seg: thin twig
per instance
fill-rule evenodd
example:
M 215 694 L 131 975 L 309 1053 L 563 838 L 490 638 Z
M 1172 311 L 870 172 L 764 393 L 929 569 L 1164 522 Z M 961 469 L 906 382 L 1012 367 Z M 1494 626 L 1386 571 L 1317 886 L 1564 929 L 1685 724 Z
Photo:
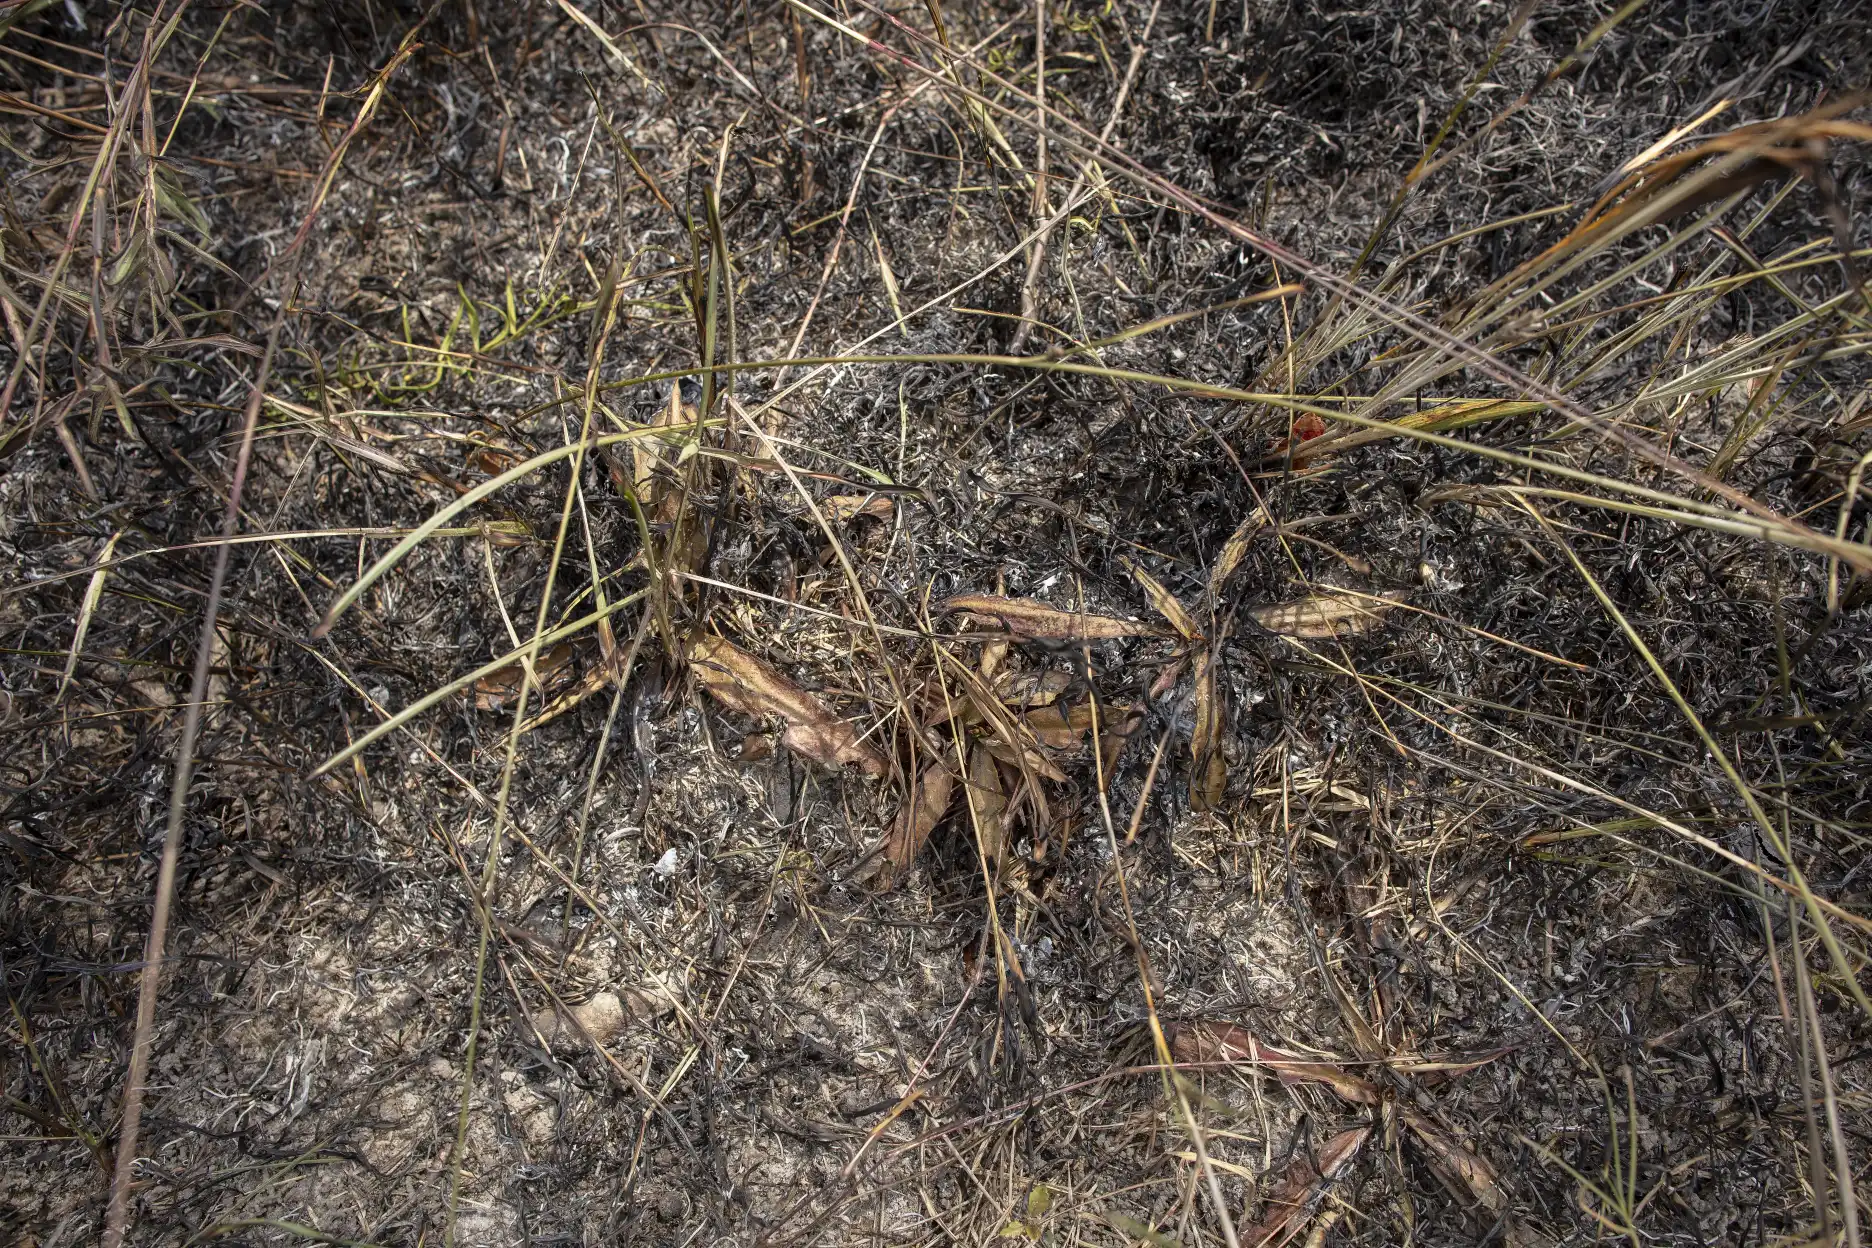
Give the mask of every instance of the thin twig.
M 233 546 L 226 541 L 217 547 L 181 735 L 178 742 L 163 845 L 156 882 L 153 911 L 139 987 L 138 1007 L 123 1102 L 122 1123 L 102 1242 L 105 1248 L 120 1248 L 129 1225 L 129 1205 L 165 947 L 189 788 L 217 636 L 216 626 Z M 282 299 L 247 404 L 242 434 L 222 526 L 223 539 L 232 539 L 239 525 L 241 503 L 264 394 L 291 299 Z

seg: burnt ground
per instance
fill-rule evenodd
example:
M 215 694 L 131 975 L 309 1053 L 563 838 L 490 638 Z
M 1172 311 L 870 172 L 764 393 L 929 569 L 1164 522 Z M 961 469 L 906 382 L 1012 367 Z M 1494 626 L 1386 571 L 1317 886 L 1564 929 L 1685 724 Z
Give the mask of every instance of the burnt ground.
M 1690 122 L 1698 139 L 1825 108 L 1868 80 L 1868 8 L 1852 3 L 1533 4 L 1044 6 L 1049 143 L 1036 141 L 1034 8 L 336 1 L 225 6 L 118 5 L 0 6 L 1 263 L 11 406 L 0 413 L 0 950 L 9 1008 L 0 1060 L 0 1228 L 22 1245 L 89 1244 L 102 1230 L 169 798 L 216 550 L 255 386 L 264 396 L 239 499 L 243 544 L 231 546 L 187 804 L 131 1206 L 133 1243 L 581 1244 L 1708 1243 L 1849 1242 L 1838 1177 L 1867 1158 L 1866 590 L 1850 559 L 1723 520 L 1712 480 L 1828 539 L 1864 542 L 1852 504 L 1868 443 L 1867 318 L 1836 248 L 1866 245 L 1864 144 L 1806 129 L 1775 151 L 1807 153 L 1530 277 L 1622 166 Z M 1492 351 L 1594 414 L 1592 427 L 1335 300 L 1328 285 L 1205 219 L 1188 198 Z M 697 636 L 727 637 L 861 733 L 878 766 L 835 766 L 690 661 Z M 684 391 L 705 422 L 539 467 L 454 515 L 320 635 L 326 609 L 409 529 L 529 457 L 657 420 L 709 358 L 762 365 Z M 603 601 L 614 614 L 540 654 L 556 716 L 515 736 L 518 670 L 496 670 L 324 772 L 318 768 L 400 710 Z M 1001 594 L 1148 624 L 1125 638 L 988 640 L 993 617 L 941 611 L 955 594 Z M 912 863 L 886 861 L 911 781 L 949 752 L 961 779 Z M 1403 426 L 1463 400 L 1506 400 L 1420 436 L 1314 438 L 1294 399 Z M 1102 761 L 1082 725 L 1012 752 L 992 724 L 1046 702 L 1109 729 Z M 1311 628 L 1278 607 L 1361 593 L 1374 613 Z M 1431 173 L 1386 217 L 1403 180 L 1464 99 Z M 1186 608 L 1190 637 L 1151 599 L 1140 570 Z M 1075 193 L 1033 272 L 1031 237 Z M 1611 426 L 1676 457 L 1646 461 Z

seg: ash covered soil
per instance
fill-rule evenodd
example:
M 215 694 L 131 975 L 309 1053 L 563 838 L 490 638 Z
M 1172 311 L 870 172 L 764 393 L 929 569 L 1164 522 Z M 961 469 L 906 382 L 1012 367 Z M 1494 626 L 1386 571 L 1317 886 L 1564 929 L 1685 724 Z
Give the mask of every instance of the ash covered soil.
M 1702 137 L 1828 107 L 1868 80 L 1863 4 L 1314 5 L 839 6 L 337 1 L 186 8 L 140 80 L 134 68 L 175 7 L 47 6 L 0 32 L 7 410 L 0 413 L 0 946 L 9 1010 L 0 1058 L 0 1228 L 39 1248 L 95 1242 L 104 1218 L 165 820 L 215 554 L 255 385 L 263 395 L 240 499 L 240 532 L 290 536 L 231 546 L 189 791 L 133 1190 L 131 1243 L 579 1244 L 1770 1243 L 1846 1235 L 1834 1174 L 1867 1159 L 1866 602 L 1852 565 L 1743 532 L 1593 506 L 1615 479 L 1704 505 L 1720 498 L 1460 360 L 1452 366 L 1165 191 L 1164 186 L 1490 350 L 1783 516 L 1862 542 L 1849 499 L 1871 441 L 1865 318 L 1835 249 L 1866 238 L 1864 144 L 1748 186 L 1674 252 L 1647 255 L 1690 217 L 1647 225 L 1554 281 L 1518 334 L 1466 329 L 1466 311 L 1574 226 L 1619 169 L 1691 122 Z M 1279 398 L 1348 410 L 1420 368 L 1375 418 L 1494 401 L 1435 440 L 1349 436 Z M 458 508 L 319 635 L 327 610 L 404 534 Z M 590 430 L 634 435 L 481 488 Z M 1040 623 L 944 606 L 967 594 L 1047 605 Z M 601 610 L 607 617 L 538 647 L 539 692 L 503 655 Z M 1041 57 L 1053 133 L 1041 144 L 1027 105 Z M 1551 479 L 1483 451 L 1550 457 L 1585 478 Z M 1694 287 L 1709 296 L 1658 332 L 1645 315 Z M 455 684 L 436 704 L 319 771 L 394 715 Z M 704 390 L 706 359 L 752 367 Z M 1397 194 L 1430 146 L 1448 161 Z

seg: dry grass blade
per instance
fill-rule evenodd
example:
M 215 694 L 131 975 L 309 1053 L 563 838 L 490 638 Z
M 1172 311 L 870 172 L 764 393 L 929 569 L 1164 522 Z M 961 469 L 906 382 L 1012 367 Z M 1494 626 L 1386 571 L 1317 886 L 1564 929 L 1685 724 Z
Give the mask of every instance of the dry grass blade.
M 835 356 L 799 358 L 740 365 L 744 368 L 772 368 L 811 365 L 824 368 L 855 363 L 901 364 L 936 363 L 1075 374 L 1164 387 L 1169 391 L 1246 404 L 1262 404 L 1299 413 L 1308 413 L 1387 437 L 1398 436 L 1465 455 L 1475 455 L 1528 471 L 1580 482 L 1604 490 L 1649 499 L 1681 512 L 1678 523 L 1717 528 L 1794 548 L 1833 556 L 1863 572 L 1872 573 L 1872 547 L 1862 542 L 1841 541 L 1806 524 L 1763 513 L 1758 502 L 1738 502 L 1735 489 L 1716 481 L 1714 492 L 1735 505 L 1727 508 L 1688 494 L 1672 494 L 1617 475 L 1584 471 L 1558 459 L 1543 459 L 1479 441 L 1466 441 L 1431 431 L 1410 420 L 1388 421 L 1274 391 L 1251 391 L 1159 373 L 1080 363 L 1076 360 L 966 353 L 905 353 L 878 355 L 854 351 Z M 1512 410 L 1490 401 L 1486 418 L 1491 420 Z M 1582 425 L 1596 428 L 1597 419 L 1588 414 Z M 639 381 L 664 380 L 666 375 L 652 375 Z M 1665 391 L 1646 398 L 1669 397 Z
M 1840 973 L 1841 984 L 1867 1018 L 1872 1018 L 1872 1001 L 1859 981 L 1856 961 L 1846 952 L 1827 917 L 1840 911 L 1816 893 L 1773 819 L 1769 817 L 1755 788 L 1743 777 L 1725 748 L 1715 738 L 1656 655 L 1569 542 L 1560 536 L 1548 519 L 1523 500 L 1522 504 L 1562 551 L 1605 612 L 1613 620 L 1717 764 L 1768 845 L 1786 865 L 1789 878 L 1779 882 L 1785 891 L 1800 898 L 1808 909 L 1815 931 Z
M 1538 415 L 1545 410 L 1545 404 L 1497 399 L 1458 399 L 1435 404 L 1428 404 L 1421 410 L 1400 415 L 1378 427 L 1357 428 L 1298 442 L 1289 449 L 1294 466 L 1310 462 L 1323 455 L 1336 455 L 1356 447 L 1394 436 L 1406 436 L 1413 430 L 1444 432 L 1521 417 Z
M 1111 1225 L 1130 1240 L 1135 1240 L 1154 1248 L 1185 1248 L 1182 1240 L 1160 1231 L 1137 1219 L 1121 1213 L 1111 1213 L 1106 1216 Z
M 667 435 L 670 430 L 654 425 L 562 445 L 539 454 L 464 493 L 403 536 L 390 550 L 380 557 L 333 602 L 311 634 L 314 640 L 328 636 L 338 619 L 365 595 L 371 586 L 401 563 L 410 553 L 446 526 L 449 520 L 547 466 L 581 457 L 585 452 Z
M 1263 628 L 1274 633 L 1301 639 L 1314 639 L 1358 636 L 1380 627 L 1391 605 L 1382 599 L 1402 600 L 1402 594 L 1394 592 L 1382 596 L 1318 593 L 1294 601 L 1251 608 L 1248 613 Z
M 1137 919 L 1109 800 L 1110 779 L 1102 746 L 1094 755 L 1099 762 L 1097 781 L 1098 808 L 1117 885 L 1146 1012 L 1152 1044 L 1163 1070 L 1164 1087 L 1177 1109 L 1197 1161 L 1213 1213 L 1227 1248 L 1240 1248 L 1240 1242 L 1205 1139 L 1205 1132 L 1197 1119 L 1184 1081 L 1176 1077 L 1174 1049 L 1155 1002 L 1158 994 L 1146 948 L 1139 935 Z M 1126 842 L 1133 842 L 1157 773 L 1154 759 L 1143 790 L 1138 797 Z M 1090 645 L 1081 648 L 1081 657 L 1089 680 L 1093 671 Z M 1096 733 L 1100 731 L 1097 701 L 1093 701 Z
M 801 755 L 830 768 L 853 764 L 872 777 L 884 777 L 891 768 L 886 758 L 814 695 L 802 689 L 776 670 L 719 636 L 703 634 L 690 640 L 686 656 L 699 683 L 715 698 L 736 711 L 755 717 L 775 716 L 785 721 L 784 742 Z
M 69 687 L 78 663 L 111 566 L 112 555 L 125 530 L 117 530 L 107 541 L 97 561 L 97 568 L 92 574 L 86 589 L 74 629 L 72 642 L 54 701 L 61 700 Z
M 526 689 L 524 661 L 530 647 L 522 644 L 480 666 L 433 689 L 319 764 L 310 774 L 317 777 L 352 759 L 376 742 L 481 680 L 501 671 L 522 672 L 521 690 Z M 548 649 L 601 624 L 611 616 L 644 599 L 645 591 L 637 591 L 594 612 L 540 635 L 539 644 Z
M 1388 1059 L 1385 1064 L 1389 1069 L 1420 1078 L 1426 1085 L 1449 1081 L 1493 1063 L 1515 1050 L 1506 1046 L 1474 1057 L 1440 1057 L 1399 1055 Z
M 1672 214 L 1681 215 L 1769 179 L 1796 174 L 1812 179 L 1817 161 L 1824 156 L 1828 139 L 1872 141 L 1872 126 L 1842 120 L 1837 114 L 1865 105 L 1865 96 L 1851 96 L 1805 115 L 1736 127 L 1726 134 L 1700 142 L 1687 150 L 1651 160 L 1629 170 L 1588 210 L 1578 229 L 1556 246 L 1556 250 L 1576 245 L 1582 237 L 1611 226 L 1658 200 L 1696 168 L 1732 153 L 1747 153 L 1748 160 L 1669 206 Z
M 1087 613 L 1067 611 L 1031 600 L 990 595 L 959 595 L 945 601 L 940 608 L 944 614 L 963 614 L 979 627 L 995 626 L 1012 635 L 1039 640 L 1066 642 L 1078 642 L 1162 635 L 1161 629 L 1143 622 Z
M 645 75 L 635 62 L 618 44 L 611 36 L 571 0 L 557 0 L 558 5 L 567 16 L 590 34 L 600 45 L 609 58 L 620 68 L 629 72 L 653 92 L 658 90 L 655 83 Z
M 1328 1187 L 1352 1162 L 1371 1131 L 1371 1127 L 1355 1127 L 1335 1134 L 1315 1153 L 1303 1152 L 1293 1160 L 1278 1186 L 1267 1196 L 1262 1220 L 1242 1233 L 1241 1241 L 1245 1248 L 1276 1248 L 1294 1235 L 1316 1207 Z

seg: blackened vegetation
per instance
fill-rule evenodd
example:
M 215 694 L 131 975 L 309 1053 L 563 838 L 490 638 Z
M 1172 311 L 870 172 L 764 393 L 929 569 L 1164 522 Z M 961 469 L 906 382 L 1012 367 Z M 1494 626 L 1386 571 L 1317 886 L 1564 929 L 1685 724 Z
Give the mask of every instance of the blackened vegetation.
M 1242 1243 L 1301 1175 L 1302 1224 L 1331 1243 L 1755 1242 L 1844 1230 L 1834 1172 L 1864 1163 L 1868 589 L 1850 561 L 1708 521 L 1713 493 L 1317 290 L 1222 308 L 1298 276 L 1056 134 L 1037 208 L 1035 128 L 995 110 L 1033 87 L 1033 7 L 944 6 L 945 56 L 862 3 L 826 15 L 953 78 L 936 85 L 788 6 L 575 3 L 614 48 L 556 3 L 193 6 L 140 72 L 151 14 L 123 6 L 0 7 L 0 294 L 9 402 L 0 426 L 0 868 L 7 1044 L 0 1047 L 0 1225 L 27 1244 L 81 1244 L 99 1233 L 187 677 L 260 349 L 285 311 L 242 502 L 244 534 L 294 535 L 234 548 L 187 817 L 135 1195 L 133 1242 L 295 1242 L 304 1232 L 381 1243 L 837 1243 L 1225 1241 L 1202 1156 Z M 1869 79 L 1861 6 L 1658 2 L 1628 16 L 1544 87 L 1607 11 L 1539 4 L 1451 131 L 1452 162 L 1412 190 L 1359 269 L 1359 280 L 1814 533 L 1863 544 L 1867 318 L 1834 249 L 1867 246 L 1865 144 L 1836 138 L 1821 165 L 1608 240 L 1512 289 L 1491 286 L 1572 233 L 1610 174 L 1726 98 L 1694 140 L 1831 106 Z M 1405 176 L 1506 33 L 1519 5 L 1164 4 L 1047 7 L 1048 103 L 1156 173 L 1338 273 L 1351 273 Z M 724 636 L 854 727 L 892 772 L 880 781 L 788 749 L 785 717 L 709 695 L 685 639 Z M 585 456 L 569 516 L 562 458 L 452 517 L 313 640 L 324 612 L 403 534 L 489 480 L 578 439 L 595 360 L 594 430 L 662 429 Z M 1088 646 L 942 617 L 952 595 L 1000 594 L 1141 625 Z M 521 665 L 464 677 L 604 603 L 624 606 L 547 653 L 555 710 L 508 750 Z M 857 351 L 952 358 L 747 370 L 729 400 L 669 385 L 712 358 L 765 361 Z M 879 871 L 900 807 L 928 766 L 957 773 L 912 863 Z M 1256 610 L 1346 591 L 1388 605 L 1355 627 L 1271 630 Z M 1378 1090 L 1256 1072 L 1212 1029 L 1226 1024 Z M 996 360 L 1028 305 L 1029 239 L 1079 179 L 1088 196 L 1048 231 L 1021 350 L 1066 372 Z M 1195 774 L 1202 664 L 1220 703 L 1220 794 Z M 1150 1009 L 1165 1026 L 1202 1144 L 1157 1070 Z M 319 766 L 453 682 L 463 687 L 336 767 Z M 1282 404 L 1399 422 L 1378 438 Z M 1195 640 L 1149 602 L 1140 568 L 1183 607 Z M 1364 1126 L 1375 1128 L 1340 1165 L 1302 1163 Z M 932 32 L 928 6 L 887 17 Z

